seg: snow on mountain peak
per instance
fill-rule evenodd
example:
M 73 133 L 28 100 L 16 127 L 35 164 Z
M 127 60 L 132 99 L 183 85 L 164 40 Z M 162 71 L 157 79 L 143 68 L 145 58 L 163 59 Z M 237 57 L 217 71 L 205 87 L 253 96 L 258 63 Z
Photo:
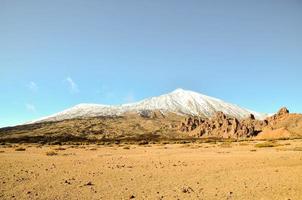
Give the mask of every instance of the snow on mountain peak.
M 154 97 L 135 104 L 138 109 L 146 109 L 155 110 L 153 109 L 161 110 L 183 114 L 195 115 L 200 116 L 211 117 L 216 111 L 221 111 L 228 115 L 236 117 L 241 119 L 247 117 L 251 114 L 254 114 L 256 118 L 263 118 L 264 115 L 245 109 L 233 104 L 227 103 L 219 99 L 211 97 L 195 92 L 181 89 L 177 89 L 172 92 L 168 94 L 162 95 L 158 97 Z
M 135 112 L 140 113 L 147 110 L 159 110 L 163 112 L 172 112 L 177 114 L 188 115 L 193 115 L 207 117 L 211 117 L 215 112 L 220 111 L 224 112 L 226 114 L 240 119 L 245 118 L 252 114 L 258 119 L 262 119 L 266 117 L 266 115 L 245 109 L 233 104 L 227 103 L 219 99 L 211 97 L 195 92 L 178 88 L 170 93 L 166 94 L 156 97 L 152 97 L 135 103 L 119 105 L 115 106 L 96 104 L 79 104 L 71 108 L 56 114 L 38 120 L 33 122 L 50 121 L 57 121 L 66 119 L 81 118 L 85 117 L 108 116 L 121 115 L 127 112 Z
M 175 89 L 175 90 L 171 92 L 171 94 L 174 93 L 180 93 L 191 92 L 189 90 L 185 90 L 181 88 L 179 88 Z

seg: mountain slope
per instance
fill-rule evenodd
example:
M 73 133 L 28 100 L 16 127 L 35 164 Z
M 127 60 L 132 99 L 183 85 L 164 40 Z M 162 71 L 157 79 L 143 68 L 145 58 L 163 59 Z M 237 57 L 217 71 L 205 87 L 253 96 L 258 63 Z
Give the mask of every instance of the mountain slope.
M 102 105 L 94 104 L 80 104 L 76 106 L 59 113 L 37 120 L 30 123 L 53 121 L 58 121 L 67 119 L 82 118 L 101 116 L 120 116 L 126 113 L 131 112 L 138 113 L 142 113 L 146 111 L 151 111 L 158 110 L 164 113 L 174 113 L 182 115 L 190 115 L 206 117 L 210 117 L 214 115 L 217 111 L 222 111 L 227 115 L 241 119 L 245 118 L 252 114 L 258 119 L 262 119 L 266 117 L 266 115 L 245 109 L 233 104 L 227 103 L 221 100 L 191 91 L 181 89 L 177 89 L 171 93 L 147 99 L 134 103 L 115 106 Z

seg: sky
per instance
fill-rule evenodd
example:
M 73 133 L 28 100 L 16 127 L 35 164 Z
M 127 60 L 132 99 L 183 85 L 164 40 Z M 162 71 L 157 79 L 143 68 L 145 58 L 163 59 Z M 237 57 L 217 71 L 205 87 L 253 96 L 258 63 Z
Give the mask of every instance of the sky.
M 259 112 L 270 113 L 276 112 L 281 106 L 286 106 L 293 112 L 302 112 L 302 0 L 189 0 L 185 1 L 177 0 L 88 0 L 13 0 L 0 0 L 0 127 L 15 125 L 55 113 L 80 103 L 117 104 L 133 102 L 149 97 L 171 92 L 177 88 L 191 90 L 251 109 Z

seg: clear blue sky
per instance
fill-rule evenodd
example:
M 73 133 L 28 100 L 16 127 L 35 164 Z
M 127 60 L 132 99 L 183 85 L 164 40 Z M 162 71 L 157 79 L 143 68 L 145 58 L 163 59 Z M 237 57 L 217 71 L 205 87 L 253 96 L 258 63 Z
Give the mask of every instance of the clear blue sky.
M 170 0 L 119 0 L 53 0 L 49 1 L 33 0 L 0 0 L 0 127 L 24 122 L 57 112 L 79 103 L 121 104 L 169 92 L 177 88 L 189 89 L 261 112 L 275 112 L 279 107 L 284 105 L 294 112 L 302 112 L 302 0 L 190 0 L 186 1 Z

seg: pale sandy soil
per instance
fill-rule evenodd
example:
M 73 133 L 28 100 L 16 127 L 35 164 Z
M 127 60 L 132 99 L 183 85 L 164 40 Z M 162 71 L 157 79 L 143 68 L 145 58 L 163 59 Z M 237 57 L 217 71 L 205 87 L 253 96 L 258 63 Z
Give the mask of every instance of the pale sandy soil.
M 15 151 L 16 147 L 0 147 L 0 199 L 132 199 L 248 199 L 302 199 L 302 140 L 288 140 L 286 141 L 277 141 L 284 146 L 261 148 L 254 147 L 255 142 L 249 142 L 226 144 L 189 144 L 185 145 L 179 144 L 142 146 L 130 145 L 130 149 L 124 149 L 126 145 L 114 147 L 90 145 L 72 147 L 68 146 L 63 146 L 66 150 L 54 150 L 58 146 L 17 145 L 25 147 L 26 151 Z M 59 154 L 49 157 L 45 154 L 53 150 Z

